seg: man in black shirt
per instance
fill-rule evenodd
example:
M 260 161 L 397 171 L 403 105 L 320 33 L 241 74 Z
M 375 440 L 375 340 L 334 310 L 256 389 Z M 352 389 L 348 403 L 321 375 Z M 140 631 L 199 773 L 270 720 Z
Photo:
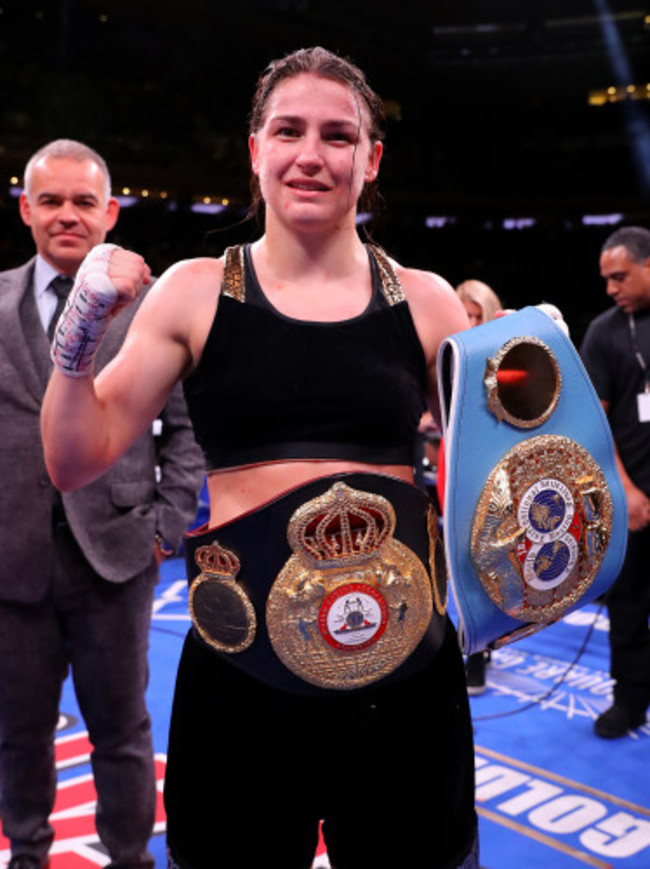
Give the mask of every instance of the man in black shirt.
M 610 623 L 610 669 L 614 684 L 614 704 L 595 720 L 595 733 L 604 738 L 617 738 L 645 723 L 650 697 L 650 633 L 648 623 L 650 611 L 650 230 L 638 227 L 624 227 L 612 234 L 603 244 L 600 260 L 600 271 L 615 306 L 595 318 L 588 328 L 581 349 L 581 355 L 609 419 L 617 452 L 617 463 L 627 498 L 629 530 L 627 555 L 621 572 L 610 592 L 607 601 Z

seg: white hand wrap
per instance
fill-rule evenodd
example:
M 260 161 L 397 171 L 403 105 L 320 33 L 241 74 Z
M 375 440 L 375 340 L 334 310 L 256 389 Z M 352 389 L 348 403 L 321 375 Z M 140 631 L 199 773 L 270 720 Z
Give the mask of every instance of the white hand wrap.
M 560 310 L 554 305 L 550 303 L 542 303 L 535 306 L 541 311 L 551 317 L 563 331 L 567 337 L 570 337 L 569 328 Z
M 119 246 L 112 244 L 100 244 L 90 251 L 80 266 L 73 286 L 55 330 L 51 351 L 51 357 L 54 364 L 63 374 L 73 377 L 85 376 L 92 368 L 95 353 L 109 325 L 111 311 L 118 300 L 117 290 L 108 276 L 108 269 L 111 253 Z

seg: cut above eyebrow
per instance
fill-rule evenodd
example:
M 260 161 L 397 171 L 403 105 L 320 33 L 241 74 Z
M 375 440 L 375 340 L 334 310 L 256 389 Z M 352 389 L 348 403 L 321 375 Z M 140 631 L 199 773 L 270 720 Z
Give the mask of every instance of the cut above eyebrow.
M 344 121 L 330 121 L 326 122 L 323 126 L 327 128 L 344 130 L 353 132 L 357 132 L 359 130 L 360 126 L 358 122 Z
M 322 126 L 354 129 L 358 129 L 358 121 L 355 119 L 354 121 L 346 119 L 330 119 L 323 122 Z M 299 115 L 275 115 L 270 120 L 271 123 L 283 123 L 300 124 L 305 123 L 304 117 Z

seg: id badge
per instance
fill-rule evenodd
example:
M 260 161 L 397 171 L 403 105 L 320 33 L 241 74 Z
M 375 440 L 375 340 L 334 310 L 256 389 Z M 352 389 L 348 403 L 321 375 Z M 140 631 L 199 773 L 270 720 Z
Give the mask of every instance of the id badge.
M 638 417 L 641 423 L 650 422 L 650 392 L 645 392 L 637 394 Z

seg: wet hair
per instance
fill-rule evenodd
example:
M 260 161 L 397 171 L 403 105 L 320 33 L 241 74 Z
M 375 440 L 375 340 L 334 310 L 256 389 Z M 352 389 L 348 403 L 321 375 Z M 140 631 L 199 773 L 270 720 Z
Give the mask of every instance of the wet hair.
M 258 79 L 249 118 L 249 131 L 252 135 L 263 126 L 269 98 L 277 86 L 282 82 L 303 73 L 309 73 L 347 85 L 366 108 L 370 123 L 368 132 L 371 142 L 383 141 L 385 134 L 385 114 L 383 101 L 370 87 L 362 70 L 352 62 L 321 47 L 316 47 L 300 49 L 270 63 Z M 377 179 L 365 185 L 359 201 L 360 210 L 376 213 L 378 200 Z M 262 200 L 257 177 L 253 174 L 251 178 L 252 199 L 251 214 L 256 214 Z
M 471 279 L 463 282 L 456 289 L 458 295 L 461 301 L 468 301 L 478 305 L 482 313 L 482 322 L 484 323 L 494 319 L 496 312 L 502 309 L 502 305 L 501 301 L 495 292 L 486 284 L 478 280 Z
M 622 246 L 626 248 L 628 252 L 630 260 L 636 263 L 644 263 L 650 256 L 650 230 L 643 227 L 633 226 L 619 228 L 607 238 L 601 249 L 601 253 L 616 247 Z
M 95 163 L 102 173 L 104 180 L 104 194 L 107 202 L 111 195 L 111 179 L 108 167 L 104 159 L 92 148 L 80 142 L 69 139 L 59 139 L 50 142 L 34 153 L 27 163 L 24 172 L 24 187 L 28 200 L 30 196 L 32 175 L 35 164 L 42 159 L 48 157 L 55 159 L 67 159 L 81 163 L 89 160 Z

